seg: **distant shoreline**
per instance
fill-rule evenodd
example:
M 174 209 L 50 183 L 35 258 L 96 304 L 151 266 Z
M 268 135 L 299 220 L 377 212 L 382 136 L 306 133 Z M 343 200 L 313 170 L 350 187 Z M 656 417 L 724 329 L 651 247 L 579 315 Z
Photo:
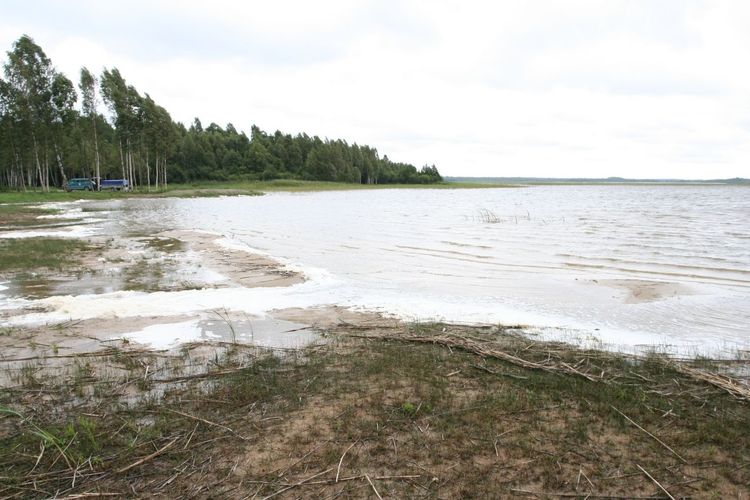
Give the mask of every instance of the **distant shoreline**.
M 718 179 L 691 180 L 685 179 L 631 179 L 618 177 L 598 178 L 549 178 L 527 177 L 457 177 L 445 176 L 445 182 L 454 183 L 511 184 L 540 185 L 644 185 L 649 186 L 658 185 L 713 186 L 750 186 L 750 179 L 742 178 Z

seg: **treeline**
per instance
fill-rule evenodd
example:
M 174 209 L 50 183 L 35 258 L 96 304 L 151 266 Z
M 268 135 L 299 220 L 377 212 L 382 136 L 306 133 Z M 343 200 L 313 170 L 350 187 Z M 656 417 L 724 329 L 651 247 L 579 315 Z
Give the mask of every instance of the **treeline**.
M 323 140 L 316 136 L 311 137 L 306 134 L 291 135 L 278 132 L 270 135 L 253 125 L 250 138 L 238 131 L 230 124 L 224 129 L 213 123 L 204 129 L 197 118 L 188 130 L 178 124 L 180 140 L 175 157 L 176 175 L 185 181 L 202 179 L 221 180 L 243 179 L 264 180 L 287 178 L 371 184 L 380 183 L 431 183 L 443 181 L 436 167 L 427 165 L 418 171 L 413 165 L 393 162 L 386 156 L 380 157 L 377 150 L 368 146 L 350 145 L 344 140 Z
M 204 128 L 197 117 L 189 127 L 173 121 L 169 113 L 147 94 L 142 94 L 125 80 L 117 69 L 105 69 L 99 77 L 83 67 L 76 84 L 56 70 L 42 49 L 26 34 L 14 43 L 3 66 L 5 79 L 0 78 L 0 189 L 48 189 L 52 186 L 62 186 L 69 177 L 125 178 L 135 187 L 157 188 L 166 186 L 168 182 L 184 182 L 204 180 L 267 180 L 283 178 L 371 184 L 384 183 L 440 183 L 442 179 L 435 165 L 418 168 L 410 164 L 393 162 L 372 147 L 300 134 L 294 136 L 277 131 L 271 135 L 253 125 L 250 138 L 230 124 L 223 128 L 213 123 Z M 99 113 L 100 102 L 107 106 L 107 117 Z

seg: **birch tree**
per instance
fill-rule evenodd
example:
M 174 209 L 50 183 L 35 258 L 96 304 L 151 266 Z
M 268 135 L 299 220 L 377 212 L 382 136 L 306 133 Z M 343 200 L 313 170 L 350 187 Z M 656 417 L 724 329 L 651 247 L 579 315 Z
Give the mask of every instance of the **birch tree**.
M 94 169 L 97 180 L 97 189 L 99 189 L 101 177 L 99 147 L 99 143 L 97 135 L 97 119 L 98 115 L 97 110 L 98 99 L 97 90 L 97 79 L 85 66 L 81 70 L 79 87 L 81 91 L 82 109 L 83 114 L 91 121 L 91 123 L 94 151 Z
M 50 113 L 51 137 L 55 156 L 63 186 L 67 181 L 64 166 L 63 141 L 65 136 L 66 128 L 73 126 L 76 118 L 74 107 L 77 97 L 73 84 L 67 77 L 57 72 L 53 77 L 51 85 L 51 105 L 49 108 Z
M 116 67 L 110 71 L 105 69 L 102 75 L 100 84 L 101 94 L 105 103 L 110 111 L 113 124 L 118 133 L 120 158 L 123 179 L 128 179 L 132 184 L 131 170 L 132 162 L 130 146 L 131 142 L 131 130 L 134 120 L 133 111 L 129 105 L 128 86 Z
M 52 83 L 55 72 L 50 60 L 39 46 L 28 35 L 24 35 L 15 42 L 11 51 L 7 53 L 8 61 L 4 66 L 11 114 L 14 119 L 14 126 L 18 127 L 31 147 L 32 157 L 39 183 L 43 190 L 49 191 L 49 173 L 47 159 L 42 169 L 42 149 L 52 113 L 51 109 Z

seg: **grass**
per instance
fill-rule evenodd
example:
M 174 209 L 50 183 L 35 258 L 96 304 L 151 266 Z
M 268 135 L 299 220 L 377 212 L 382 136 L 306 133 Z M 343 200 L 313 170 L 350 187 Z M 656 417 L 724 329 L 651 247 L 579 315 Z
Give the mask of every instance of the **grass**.
M 45 222 L 41 221 L 38 217 L 42 215 L 48 215 L 58 213 L 58 210 L 35 206 L 27 204 L 12 203 L 10 204 L 0 204 L 0 228 L 5 227 L 13 227 L 15 228 L 49 224 L 49 221 Z
M 25 204 L 4 204 L 0 206 L 0 215 L 5 220 L 10 217 L 14 216 L 23 215 L 34 216 L 57 213 L 57 210 L 51 209 L 46 209 L 42 207 L 31 207 Z
M 122 376 L 96 381 L 96 357 L 75 361 L 69 380 L 44 380 L 44 392 L 10 388 L 0 393 L 0 406 L 7 410 L 0 422 L 0 489 L 6 496 L 41 497 L 130 491 L 134 496 L 265 497 L 283 491 L 296 497 L 373 496 L 373 486 L 384 497 L 434 497 L 579 496 L 662 497 L 663 491 L 642 472 L 643 468 L 675 497 L 741 497 L 750 479 L 750 404 L 677 372 L 669 361 L 657 356 L 639 359 L 528 341 L 502 328 L 475 328 L 428 324 L 387 330 L 402 340 L 358 337 L 382 332 L 377 326 L 352 330 L 348 324 L 333 329 L 328 344 L 280 354 L 236 344 L 215 345 L 208 365 L 197 354 L 203 347 L 191 344 L 172 356 L 123 349 L 101 354 L 98 362 L 120 370 Z M 532 363 L 562 362 L 588 374 L 606 374 L 598 381 L 570 373 L 523 368 L 519 364 L 428 343 L 415 344 L 404 341 L 416 333 L 423 336 L 466 335 Z M 102 383 L 97 397 L 77 386 Z M 138 401 L 132 401 L 132 390 L 143 391 Z
M 20 204 L 33 203 L 58 202 L 73 201 L 82 199 L 103 200 L 128 196 L 128 193 L 96 192 L 72 192 L 68 193 L 63 190 L 53 190 L 49 192 L 35 191 L 0 191 L 0 204 Z
M 116 192 L 110 191 L 94 192 L 78 191 L 69 193 L 62 190 L 53 190 L 47 193 L 39 191 L 14 192 L 8 191 L 0 192 L 0 204 L 21 203 L 39 203 L 52 201 L 99 200 L 139 197 L 207 197 L 231 195 L 259 195 L 265 192 L 275 192 L 280 191 L 291 192 L 330 191 L 373 189 L 468 189 L 513 187 L 517 186 L 486 183 L 445 183 L 421 185 L 417 184 L 384 184 L 370 185 L 314 181 L 288 180 L 274 180 L 272 181 L 240 181 L 228 182 L 208 181 L 180 184 L 171 184 L 165 189 L 140 189 L 129 192 Z
M 10 239 L 0 240 L 0 272 L 25 270 L 39 268 L 62 270 L 72 264 L 78 265 L 78 259 L 74 256 L 89 249 L 89 245 L 84 241 L 69 239 L 40 237 L 38 238 Z

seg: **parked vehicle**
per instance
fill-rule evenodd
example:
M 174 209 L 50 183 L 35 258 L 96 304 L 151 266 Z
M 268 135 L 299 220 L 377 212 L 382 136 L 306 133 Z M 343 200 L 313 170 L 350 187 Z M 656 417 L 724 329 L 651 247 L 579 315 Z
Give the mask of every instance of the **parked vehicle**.
M 114 190 L 121 191 L 119 190 L 130 191 L 129 181 L 126 179 L 108 179 L 106 180 L 101 180 L 100 185 L 100 190 Z
M 95 188 L 95 184 L 93 180 L 89 178 L 73 178 L 68 180 L 64 187 L 66 191 L 70 192 L 73 191 L 93 191 Z

